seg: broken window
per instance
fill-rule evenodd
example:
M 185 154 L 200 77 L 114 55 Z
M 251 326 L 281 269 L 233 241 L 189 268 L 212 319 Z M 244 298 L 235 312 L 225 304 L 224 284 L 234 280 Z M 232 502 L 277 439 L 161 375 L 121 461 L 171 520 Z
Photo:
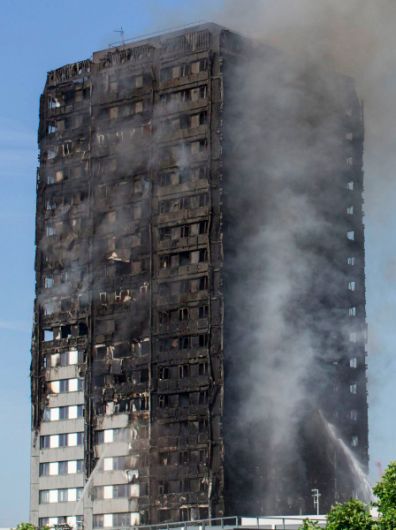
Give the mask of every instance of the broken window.
M 159 230 L 160 240 L 170 239 L 171 237 L 171 227 L 167 227 L 160 227 Z
M 48 122 L 47 125 L 47 133 L 48 135 L 55 134 L 57 131 L 57 127 L 56 122 Z
M 189 365 L 185 364 L 183 365 L 179 365 L 179 377 L 180 379 L 184 378 L 189 377 L 190 374 Z
M 54 278 L 51 276 L 45 276 L 44 281 L 44 287 L 47 288 L 52 288 L 54 285 Z
M 207 404 L 208 400 L 208 392 L 207 390 L 203 390 L 199 392 L 199 405 L 203 405 Z
M 55 109 L 61 107 L 61 103 L 60 101 L 57 97 L 53 96 L 49 96 L 48 101 L 48 107 L 50 110 Z
M 191 154 L 198 154 L 205 151 L 207 147 L 207 143 L 206 139 L 200 139 L 202 140 L 195 141 L 190 143 L 189 146 Z
M 64 157 L 68 156 L 72 154 L 72 146 L 73 148 L 72 141 L 70 141 L 70 140 L 65 142 L 62 145 L 62 152 Z
M 107 293 L 105 292 L 100 292 L 99 299 L 100 297 L 100 301 L 102 304 L 106 304 L 107 300 Z
M 200 376 L 207 375 L 208 373 L 208 363 L 206 362 L 201 362 L 203 363 L 199 363 L 198 368 L 198 373 Z
M 180 308 L 179 311 L 179 319 L 180 321 L 184 321 L 188 320 L 189 316 L 189 312 L 188 308 Z
M 181 350 L 190 348 L 190 336 L 183 336 L 179 337 L 179 349 Z
M 200 348 L 207 347 L 209 343 L 209 338 L 208 334 L 201 334 L 197 337 L 199 337 L 199 339 L 198 343 Z
M 199 319 L 204 319 L 208 318 L 208 305 L 207 304 L 199 306 L 198 311 L 198 315 Z
M 159 368 L 159 379 L 160 379 L 164 380 L 169 379 L 169 368 L 167 367 L 162 367 L 164 366 L 160 367 Z
M 168 395 L 166 395 L 162 394 L 158 396 L 158 406 L 161 408 L 163 408 L 167 406 L 168 404 Z
M 44 334 L 43 338 L 44 342 L 53 341 L 54 339 L 54 332 L 52 328 L 50 329 L 44 329 Z
M 164 256 L 160 256 L 160 267 L 161 269 L 165 269 L 170 267 L 170 256 L 168 255 L 162 255 Z

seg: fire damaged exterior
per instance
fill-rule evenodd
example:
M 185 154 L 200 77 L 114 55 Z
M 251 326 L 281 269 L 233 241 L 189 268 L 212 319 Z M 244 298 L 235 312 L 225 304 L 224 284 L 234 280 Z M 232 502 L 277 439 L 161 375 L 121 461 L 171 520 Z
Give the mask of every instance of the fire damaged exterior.
M 320 488 L 324 508 L 358 491 L 347 453 L 330 437 L 329 421 L 365 468 L 368 459 L 365 342 L 364 246 L 362 216 L 362 162 L 363 128 L 361 108 L 351 81 L 338 76 L 332 85 L 294 76 L 292 82 L 279 73 L 290 71 L 285 59 L 273 49 L 256 45 L 217 25 L 206 24 L 94 53 L 92 58 L 49 72 L 40 106 L 40 164 L 37 181 L 36 256 L 36 294 L 32 357 L 32 432 L 31 521 L 41 526 L 68 523 L 74 527 L 109 528 L 223 516 L 312 512 L 311 488 Z M 295 166 L 296 180 L 286 185 L 314 200 L 330 238 L 302 231 L 298 246 L 317 259 L 308 261 L 310 284 L 294 293 L 288 306 L 291 335 L 309 329 L 315 353 L 297 386 L 310 389 L 301 402 L 301 413 L 290 418 L 298 442 L 285 471 L 277 461 L 271 440 L 273 404 L 255 395 L 249 378 L 262 359 L 275 359 L 279 352 L 257 337 L 260 311 L 250 303 L 261 288 L 264 298 L 267 279 L 259 280 L 267 264 L 261 253 L 272 253 L 269 244 L 256 237 L 267 224 L 282 187 L 256 168 L 274 167 L 275 145 L 295 148 L 297 158 L 315 143 L 324 146 L 326 162 L 310 161 L 310 168 Z M 272 90 L 251 97 L 242 69 L 250 60 L 271 65 L 271 76 L 279 86 L 294 86 L 286 104 L 273 101 Z M 301 113 L 297 123 L 308 123 L 315 140 L 299 144 L 287 133 L 297 124 L 292 109 L 297 105 Z M 340 117 L 329 138 L 321 125 L 335 114 Z M 270 110 L 263 120 L 260 112 L 242 111 L 253 103 Z M 292 400 L 294 391 L 285 380 L 282 392 Z M 310 101 L 309 110 L 303 110 L 302 96 Z

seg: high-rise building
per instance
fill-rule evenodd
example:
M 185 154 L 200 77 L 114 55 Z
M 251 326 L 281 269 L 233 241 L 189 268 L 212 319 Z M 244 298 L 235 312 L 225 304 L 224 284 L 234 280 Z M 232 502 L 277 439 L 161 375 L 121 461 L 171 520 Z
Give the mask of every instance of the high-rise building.
M 40 105 L 40 165 L 37 178 L 36 259 L 36 294 L 32 357 L 32 428 L 31 521 L 39 525 L 67 523 L 89 529 L 235 515 L 313 512 L 311 488 L 320 489 L 323 509 L 360 491 L 355 469 L 368 466 L 365 356 L 364 245 L 362 215 L 362 163 L 363 125 L 361 107 L 350 79 L 311 67 L 301 68 L 270 47 L 254 43 L 216 24 L 204 24 L 95 52 L 92 58 L 49 72 Z

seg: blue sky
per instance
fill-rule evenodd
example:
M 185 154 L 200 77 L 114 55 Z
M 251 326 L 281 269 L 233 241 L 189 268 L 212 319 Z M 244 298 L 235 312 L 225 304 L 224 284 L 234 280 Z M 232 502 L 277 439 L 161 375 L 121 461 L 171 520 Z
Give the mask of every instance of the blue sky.
M 220 0 L 152 0 L 143 2 L 134 0 L 67 0 L 1 0 L 0 41 L 2 73 L 0 87 L 0 233 L 2 249 L 0 268 L 1 295 L 0 302 L 0 345 L 2 354 L 0 416 L 2 431 L 0 438 L 1 472 L 0 527 L 11 526 L 28 519 L 30 423 L 30 392 L 29 385 L 30 343 L 34 288 L 34 244 L 35 176 L 37 161 L 36 140 L 37 136 L 39 97 L 44 84 L 47 71 L 67 63 L 90 57 L 92 51 L 104 48 L 119 38 L 113 31 L 122 25 L 128 38 L 184 24 L 216 18 L 224 3 Z M 386 168 L 382 159 L 385 187 L 381 192 L 369 195 L 366 200 L 367 250 L 367 291 L 371 357 L 369 365 L 371 454 L 372 474 L 376 479 L 374 463 L 380 460 L 384 465 L 395 456 L 392 445 L 396 432 L 394 376 L 396 372 L 396 357 L 393 352 L 395 343 L 396 273 L 395 242 L 396 224 L 394 210 L 396 196 L 391 163 Z M 375 189 L 376 158 L 369 149 L 370 160 L 366 160 L 367 190 Z M 385 79 L 388 92 L 394 94 L 395 82 L 393 78 Z M 375 130 L 371 134 L 381 136 L 381 131 Z M 371 116 L 369 107 L 365 116 Z

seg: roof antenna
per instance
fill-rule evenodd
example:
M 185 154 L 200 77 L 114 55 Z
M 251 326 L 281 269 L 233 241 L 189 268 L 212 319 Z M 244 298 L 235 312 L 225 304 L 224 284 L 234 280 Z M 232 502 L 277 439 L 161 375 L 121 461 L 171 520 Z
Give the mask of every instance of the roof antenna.
M 120 34 L 121 44 L 124 45 L 125 43 L 125 37 L 124 39 L 125 33 L 122 26 L 121 26 L 119 30 L 112 30 L 115 32 Z

